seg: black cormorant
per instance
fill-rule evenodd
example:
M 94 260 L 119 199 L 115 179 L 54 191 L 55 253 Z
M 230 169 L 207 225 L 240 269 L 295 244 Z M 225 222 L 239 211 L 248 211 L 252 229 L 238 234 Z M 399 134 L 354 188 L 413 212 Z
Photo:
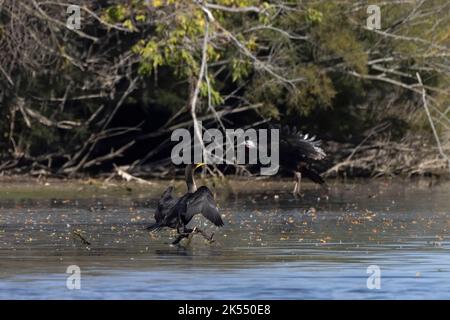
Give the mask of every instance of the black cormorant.
M 164 227 L 176 228 L 179 235 L 173 244 L 179 243 L 183 238 L 188 237 L 194 233 L 201 233 L 207 240 L 212 241 L 213 234 L 209 236 L 198 228 L 188 229 L 186 226 L 196 214 L 201 214 L 215 225 L 220 227 L 224 225 L 213 196 L 211 192 L 205 185 L 197 189 L 194 177 L 195 170 L 205 164 L 201 163 L 194 166 L 190 164 L 187 165 L 185 171 L 185 178 L 188 190 L 186 194 L 179 198 L 177 198 L 172 194 L 173 190 L 172 186 L 168 187 L 164 192 L 159 200 L 157 208 L 155 212 L 155 223 L 146 228 L 150 231 L 158 231 Z M 180 233 L 180 228 L 184 229 Z
M 287 126 L 280 128 L 279 153 L 280 170 L 289 172 L 294 174 L 295 184 L 293 192 L 294 195 L 300 195 L 301 176 L 307 177 L 316 183 L 323 185 L 326 183 L 325 182 L 318 172 L 311 167 L 312 160 L 321 160 L 327 156 L 324 151 L 320 146 L 320 141 L 316 140 L 315 136 L 309 137 L 309 134 L 303 134 L 294 127 L 291 129 Z M 249 148 L 257 148 L 256 144 L 250 140 L 246 140 L 245 145 Z

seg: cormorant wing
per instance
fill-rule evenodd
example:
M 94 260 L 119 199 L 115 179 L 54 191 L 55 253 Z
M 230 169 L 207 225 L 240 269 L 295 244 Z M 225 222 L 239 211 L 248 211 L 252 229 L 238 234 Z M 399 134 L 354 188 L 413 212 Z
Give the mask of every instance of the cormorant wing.
M 213 196 L 209 189 L 205 186 L 201 186 L 197 191 L 190 195 L 188 200 L 186 204 L 186 216 L 189 220 L 195 215 L 200 213 L 206 218 L 210 221 L 217 226 L 223 226 L 224 224 L 220 215 Z
M 164 219 L 164 218 L 167 214 L 175 205 L 178 199 L 174 197 L 172 193 L 174 188 L 170 185 L 163 193 L 158 203 L 154 216 L 156 221 L 158 222 Z
M 295 127 L 291 130 L 287 127 L 283 127 L 280 132 L 280 152 L 284 152 L 287 154 L 299 154 L 308 159 L 319 160 L 323 159 L 326 155 L 322 148 L 320 148 L 320 141 L 315 140 L 315 137 L 308 137 L 308 134 L 304 135 L 297 131 Z

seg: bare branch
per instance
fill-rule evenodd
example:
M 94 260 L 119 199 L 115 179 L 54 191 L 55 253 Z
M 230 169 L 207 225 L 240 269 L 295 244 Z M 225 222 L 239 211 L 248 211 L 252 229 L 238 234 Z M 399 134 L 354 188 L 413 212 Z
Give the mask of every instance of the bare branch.
M 422 80 L 419 73 L 416 73 L 417 78 L 419 83 L 422 87 L 422 99 L 424 108 L 434 135 L 439 152 L 442 157 L 448 161 L 448 168 L 450 172 L 450 159 L 445 153 L 443 150 L 438 134 L 433 122 L 428 106 L 426 98 L 426 92 L 424 87 L 423 86 Z

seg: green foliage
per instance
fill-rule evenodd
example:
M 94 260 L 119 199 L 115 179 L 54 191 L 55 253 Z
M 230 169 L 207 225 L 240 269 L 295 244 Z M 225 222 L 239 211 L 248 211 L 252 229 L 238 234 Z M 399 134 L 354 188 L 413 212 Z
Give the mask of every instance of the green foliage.
M 382 32 L 372 32 L 364 29 L 367 14 L 364 2 L 343 1 L 302 1 L 217 0 L 207 2 L 233 10 L 209 9 L 215 20 L 208 22 L 207 69 L 201 80 L 198 112 L 206 114 L 208 102 L 217 107 L 237 107 L 246 104 L 263 104 L 260 109 L 236 116 L 243 122 L 257 121 L 264 117 L 300 125 L 342 140 L 358 137 L 378 123 L 387 120 L 395 126 L 395 137 L 400 138 L 406 129 L 429 129 L 428 119 L 417 108 L 421 97 L 401 87 L 373 78 L 379 75 L 418 89 L 415 72 L 420 72 L 430 94 L 433 116 L 448 124 L 445 118 L 449 99 L 448 50 L 441 49 L 450 47 L 449 15 L 445 9 L 446 0 L 427 0 L 421 4 L 419 18 L 412 15 L 415 3 L 391 3 L 384 1 L 373 1 L 382 7 Z M 87 122 L 100 105 L 106 109 L 97 119 L 112 111 L 132 78 L 139 77 L 137 87 L 125 101 L 123 109 L 132 104 L 140 106 L 148 116 L 158 110 L 166 110 L 165 116 L 170 117 L 187 106 L 200 72 L 207 18 L 198 1 L 154 0 L 133 0 L 129 1 L 105 1 L 96 13 L 102 22 L 92 18 L 84 32 L 99 36 L 99 41 L 95 44 L 67 30 L 62 30 L 56 45 L 47 51 L 55 55 L 37 68 L 34 61 L 26 61 L 12 72 L 14 87 L 0 74 L 1 85 L 5 92 L 0 92 L 0 102 L 10 107 L 0 110 L 0 135 L 11 150 L 9 119 L 16 97 L 31 97 L 26 105 L 54 121 L 61 120 Z M 68 155 L 102 127 L 102 121 L 68 131 L 40 125 L 35 119 L 31 128 L 25 125 L 23 115 L 16 109 L 15 137 L 20 147 L 37 156 L 41 150 L 56 152 L 62 148 Z M 54 98 L 64 97 L 69 86 L 68 97 L 101 94 L 102 98 L 75 100 L 64 104 Z M 7 38 L 7 20 L 0 16 L 0 47 L 14 48 L 1 42 Z M 123 59 L 128 61 L 110 73 L 103 70 L 98 65 L 116 66 Z M 17 51 L 8 60 L 27 59 L 31 52 L 16 58 Z M 375 70 L 373 60 L 392 58 L 378 63 Z M 447 128 L 437 122 L 439 133 Z M 144 120 L 155 124 L 154 116 Z M 392 32 L 393 36 L 384 36 L 383 32 Z
M 312 65 L 300 67 L 298 73 L 303 75 L 306 81 L 299 83 L 298 90 L 290 90 L 287 95 L 286 101 L 288 109 L 288 114 L 293 114 L 308 115 L 314 108 L 321 107 L 331 107 L 332 103 L 332 100 L 336 93 L 334 85 L 329 77 L 316 66 Z
M 235 82 L 248 76 L 251 70 L 251 64 L 248 60 L 244 59 L 234 59 L 234 57 L 231 61 L 231 65 L 232 81 Z
M 319 24 L 322 22 L 323 18 L 323 13 L 313 8 L 308 8 L 306 14 L 306 20 L 312 24 Z
M 350 67 L 360 73 L 367 73 L 367 54 L 365 51 L 364 44 L 358 39 L 357 34 L 346 15 L 347 7 L 337 2 L 324 2 L 317 5 L 317 10 L 322 13 L 321 18 L 321 23 L 312 26 L 311 32 L 313 37 L 320 45 L 320 54 L 325 55 L 335 55 L 339 57 Z

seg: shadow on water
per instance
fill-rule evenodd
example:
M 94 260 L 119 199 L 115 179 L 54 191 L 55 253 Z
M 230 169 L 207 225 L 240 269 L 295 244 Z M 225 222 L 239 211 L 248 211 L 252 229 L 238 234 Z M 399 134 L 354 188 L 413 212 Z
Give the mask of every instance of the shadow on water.
M 61 186 L 43 192 L 38 184 L 23 192 L 20 186 L 4 187 L 0 197 L 0 298 L 66 299 L 121 298 L 154 299 L 177 298 L 269 299 L 336 298 L 352 299 L 363 298 L 450 298 L 450 245 L 449 238 L 450 216 L 449 183 L 444 183 L 431 187 L 427 183 L 398 181 L 333 183 L 328 192 L 307 187 L 302 198 L 294 199 L 287 189 L 291 187 L 291 181 L 247 183 L 228 197 L 218 199 L 226 226 L 220 230 L 211 226 L 200 216 L 192 222 L 210 233 L 214 231 L 216 242 L 208 244 L 200 237 L 194 237 L 191 243 L 173 247 L 169 245 L 175 234 L 168 230 L 155 234 L 146 233 L 145 226 L 150 220 L 160 191 L 139 189 L 135 192 Z M 81 290 L 67 290 L 68 265 L 78 265 L 82 271 Z M 372 264 L 381 269 L 381 289 L 367 288 L 368 276 L 367 269 Z

